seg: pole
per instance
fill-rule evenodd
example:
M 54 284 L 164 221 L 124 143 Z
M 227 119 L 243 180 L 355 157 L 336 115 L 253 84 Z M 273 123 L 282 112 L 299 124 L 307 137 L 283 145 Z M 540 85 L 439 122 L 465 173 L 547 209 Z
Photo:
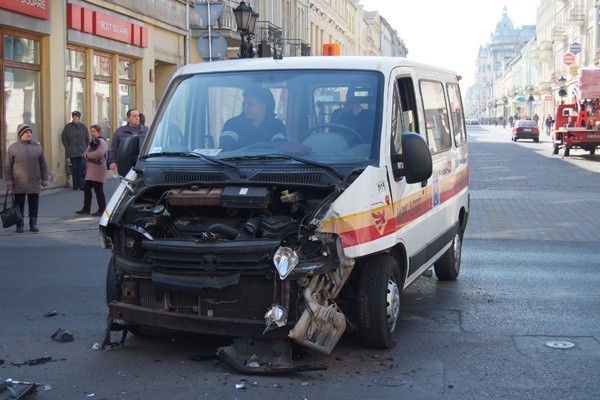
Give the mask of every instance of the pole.
M 212 61 L 212 37 L 211 16 L 211 0 L 208 0 L 207 7 L 208 30 L 208 44 L 209 58 L 209 62 Z

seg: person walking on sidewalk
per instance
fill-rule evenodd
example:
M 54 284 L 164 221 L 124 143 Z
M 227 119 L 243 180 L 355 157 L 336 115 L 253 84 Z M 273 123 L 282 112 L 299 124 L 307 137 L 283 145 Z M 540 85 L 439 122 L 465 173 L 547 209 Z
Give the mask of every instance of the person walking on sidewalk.
M 551 130 L 553 125 L 555 121 L 554 120 L 550 114 L 549 113 L 546 119 L 545 118 L 546 131 L 546 135 L 549 136 L 550 136 Z
M 82 209 L 76 212 L 76 214 L 85 215 L 89 215 L 91 211 L 92 193 L 92 188 L 94 189 L 98 206 L 98 210 L 91 215 L 96 216 L 101 216 L 106 207 L 106 201 L 104 191 L 104 184 L 107 167 L 107 162 L 106 155 L 108 147 L 106 141 L 102 135 L 102 128 L 98 125 L 91 125 L 90 130 L 91 140 L 88 148 L 83 154 L 83 158 L 85 162 L 84 204 Z
M 43 151 L 42 146 L 38 143 L 31 140 L 32 134 L 32 130 L 30 126 L 26 124 L 20 124 L 17 129 L 17 132 L 19 140 L 8 147 L 7 154 L 7 162 L 5 176 L 7 188 L 15 193 L 15 201 L 24 216 L 25 200 L 27 196 L 29 211 L 29 224 L 31 232 L 39 232 L 37 225 L 41 186 L 47 187 L 49 183 L 48 168 Z M 24 221 L 22 220 L 17 223 L 16 232 L 21 234 L 24 230 Z
M 139 136 L 140 140 L 140 149 L 143 144 L 148 132 L 148 127 L 140 124 L 140 115 L 137 109 L 131 109 L 127 111 L 127 124 L 120 127 L 115 130 L 111 144 L 111 147 L 109 155 L 109 166 L 112 171 L 117 170 L 117 159 L 119 147 L 124 140 L 132 136 Z
M 89 144 L 89 134 L 87 126 L 80 122 L 81 114 L 79 111 L 72 111 L 72 122 L 66 124 L 62 132 L 61 137 L 62 143 L 65 148 L 66 154 L 70 161 L 73 186 L 73 190 L 84 190 L 84 184 L 83 173 L 84 162 L 82 156 Z

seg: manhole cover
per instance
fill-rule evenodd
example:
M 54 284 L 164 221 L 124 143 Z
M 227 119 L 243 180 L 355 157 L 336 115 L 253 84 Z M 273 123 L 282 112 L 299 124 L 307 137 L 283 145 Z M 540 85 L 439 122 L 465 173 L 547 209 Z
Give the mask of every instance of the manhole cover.
M 574 343 L 566 341 L 549 341 L 545 343 L 547 347 L 558 349 L 566 349 L 574 347 L 575 345 Z

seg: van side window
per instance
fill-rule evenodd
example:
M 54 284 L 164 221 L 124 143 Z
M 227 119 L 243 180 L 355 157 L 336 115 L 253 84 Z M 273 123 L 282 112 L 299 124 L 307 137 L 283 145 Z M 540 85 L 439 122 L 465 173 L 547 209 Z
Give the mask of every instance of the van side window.
M 447 87 L 451 115 L 452 127 L 454 134 L 454 138 L 456 146 L 460 146 L 461 144 L 465 143 L 467 139 L 465 126 L 463 109 L 459 85 L 455 83 L 449 83 Z
M 413 83 L 411 77 L 404 77 L 396 80 L 394 88 L 394 93 L 392 103 L 391 136 L 392 136 L 390 154 L 402 155 L 401 138 L 403 132 L 419 132 L 418 120 L 416 117 L 417 114 L 416 101 Z M 399 163 L 392 163 L 394 170 L 398 170 L 403 167 L 401 162 Z
M 401 143 L 401 134 L 404 132 L 415 132 L 419 133 L 418 119 L 416 118 L 417 112 L 415 95 L 413 83 L 411 77 L 404 77 L 396 80 L 394 90 L 394 94 L 392 106 L 392 146 L 393 144 L 392 154 L 402 154 Z
M 450 123 L 444 93 L 444 88 L 441 82 L 425 81 L 420 82 L 426 124 L 427 140 L 432 154 L 446 150 L 451 147 L 451 138 Z

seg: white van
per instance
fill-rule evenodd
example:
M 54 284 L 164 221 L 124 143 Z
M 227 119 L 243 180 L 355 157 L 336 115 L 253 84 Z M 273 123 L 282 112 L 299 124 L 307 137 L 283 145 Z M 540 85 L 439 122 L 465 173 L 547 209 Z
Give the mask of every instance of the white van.
M 113 251 L 107 274 L 107 298 L 110 320 L 105 345 L 110 343 L 110 330 L 124 328 L 135 333 L 150 329 L 236 337 L 232 345 L 219 349 L 219 355 L 239 370 L 250 372 L 296 369 L 281 357 L 279 343 L 292 341 L 321 352 L 330 353 L 343 333 L 351 326 L 364 346 L 391 349 L 399 340 L 401 292 L 432 267 L 439 280 L 454 280 L 459 275 L 462 239 L 469 213 L 469 167 L 463 107 L 456 73 L 397 58 L 359 57 L 298 57 L 279 60 L 265 59 L 232 60 L 185 66 L 174 75 L 144 144 L 133 138 L 121 146 L 118 157 L 120 174 L 125 175 L 99 224 L 103 245 Z M 271 348 L 277 359 L 249 360 L 258 346 Z

